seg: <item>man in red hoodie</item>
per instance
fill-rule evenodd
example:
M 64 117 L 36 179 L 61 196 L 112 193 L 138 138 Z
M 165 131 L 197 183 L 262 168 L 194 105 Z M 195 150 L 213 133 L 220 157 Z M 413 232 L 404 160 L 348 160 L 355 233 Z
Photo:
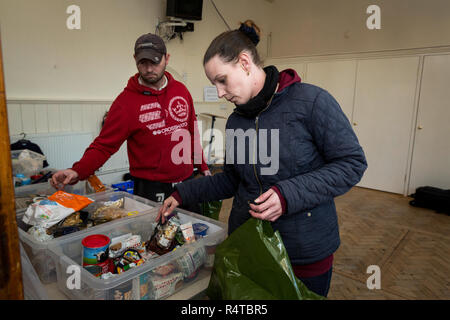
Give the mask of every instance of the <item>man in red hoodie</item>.
M 194 166 L 205 175 L 210 175 L 201 147 L 192 97 L 186 87 L 165 70 L 170 56 L 162 39 L 156 35 L 148 33 L 138 38 L 135 44 L 134 58 L 139 72 L 130 78 L 125 89 L 115 100 L 111 106 L 103 127 L 99 135 L 86 150 L 81 160 L 73 164 L 72 168 L 56 172 L 51 179 L 52 185 L 58 188 L 86 179 L 104 164 L 119 148 L 126 140 L 131 174 L 135 184 L 134 193 L 154 201 L 162 201 L 172 193 L 175 184 L 192 178 Z M 179 141 L 188 135 L 190 141 Z M 180 130 L 187 134 L 179 137 Z M 180 162 L 180 157 L 185 160 Z

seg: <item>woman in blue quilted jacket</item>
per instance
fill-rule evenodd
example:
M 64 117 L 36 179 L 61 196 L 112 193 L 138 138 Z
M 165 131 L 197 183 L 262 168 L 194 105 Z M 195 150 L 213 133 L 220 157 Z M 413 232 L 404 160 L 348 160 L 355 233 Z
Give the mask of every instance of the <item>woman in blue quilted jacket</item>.
M 304 83 L 292 68 L 279 72 L 275 66 L 263 67 L 256 48 L 259 38 L 258 29 L 248 23 L 243 23 L 239 29 L 222 33 L 213 40 L 204 56 L 204 68 L 207 77 L 217 89 L 219 97 L 234 103 L 236 107 L 226 123 L 226 158 L 223 172 L 176 185 L 176 192 L 164 202 L 158 216 L 162 220 L 181 204 L 185 204 L 224 199 L 234 197 L 228 224 L 228 234 L 232 232 L 251 217 L 270 221 L 274 230 L 279 230 L 296 276 L 311 290 L 326 297 L 330 286 L 332 271 L 333 255 L 340 245 L 338 222 L 334 198 L 345 193 L 360 181 L 367 166 L 363 151 L 351 126 L 336 100 L 326 91 L 316 86 Z

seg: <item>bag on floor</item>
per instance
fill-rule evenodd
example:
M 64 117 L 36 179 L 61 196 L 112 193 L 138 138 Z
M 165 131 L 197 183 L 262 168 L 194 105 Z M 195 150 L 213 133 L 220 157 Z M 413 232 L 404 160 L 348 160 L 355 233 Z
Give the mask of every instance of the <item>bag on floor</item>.
M 216 248 L 214 265 L 209 285 L 206 292 L 209 298 L 215 300 L 272 300 L 276 299 L 291 300 L 316 300 L 325 298 L 311 291 L 295 276 L 288 256 L 280 235 L 278 231 L 274 232 L 270 222 L 254 218 L 250 218 L 247 222 L 234 231 L 227 239 Z
M 409 202 L 412 206 L 432 209 L 439 213 L 445 213 L 450 215 L 450 190 L 446 190 L 434 187 L 428 186 L 424 186 L 416 189 L 415 193 L 410 196 L 415 199 Z

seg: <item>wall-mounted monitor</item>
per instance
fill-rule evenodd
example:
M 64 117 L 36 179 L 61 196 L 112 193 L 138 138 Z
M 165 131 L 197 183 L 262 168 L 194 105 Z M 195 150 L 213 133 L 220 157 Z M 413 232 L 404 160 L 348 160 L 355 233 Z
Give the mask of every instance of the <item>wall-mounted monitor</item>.
M 166 16 L 178 18 L 186 20 L 202 20 L 202 16 L 203 0 L 167 0 Z

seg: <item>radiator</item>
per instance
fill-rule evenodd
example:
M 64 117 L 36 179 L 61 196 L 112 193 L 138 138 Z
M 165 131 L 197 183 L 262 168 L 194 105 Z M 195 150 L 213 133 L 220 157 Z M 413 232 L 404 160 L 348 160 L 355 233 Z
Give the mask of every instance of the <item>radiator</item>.
M 63 133 L 53 133 L 31 134 L 27 134 L 25 138 L 38 145 L 46 157 L 50 168 L 61 169 L 70 168 L 74 162 L 78 161 L 82 156 L 85 150 L 93 140 L 92 132 L 65 132 Z M 15 135 L 10 138 L 11 144 L 23 138 L 22 135 Z

